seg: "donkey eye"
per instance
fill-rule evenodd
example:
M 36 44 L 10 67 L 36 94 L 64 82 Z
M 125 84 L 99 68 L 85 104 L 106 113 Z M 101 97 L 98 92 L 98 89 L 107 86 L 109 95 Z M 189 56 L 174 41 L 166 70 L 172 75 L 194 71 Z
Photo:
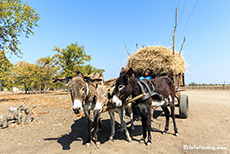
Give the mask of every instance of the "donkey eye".
M 80 91 L 84 92 L 85 90 L 85 88 L 81 88 L 83 89 Z
M 119 85 L 118 87 L 119 91 L 123 89 L 125 86 L 123 85 Z

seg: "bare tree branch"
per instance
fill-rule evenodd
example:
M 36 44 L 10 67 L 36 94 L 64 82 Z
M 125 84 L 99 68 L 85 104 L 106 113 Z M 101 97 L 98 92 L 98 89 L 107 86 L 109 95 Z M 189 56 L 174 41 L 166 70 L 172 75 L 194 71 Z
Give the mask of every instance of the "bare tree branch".
M 184 44 L 186 40 L 185 36 L 182 44 L 181 47 L 181 48 L 179 52 L 179 56 L 181 54 Z

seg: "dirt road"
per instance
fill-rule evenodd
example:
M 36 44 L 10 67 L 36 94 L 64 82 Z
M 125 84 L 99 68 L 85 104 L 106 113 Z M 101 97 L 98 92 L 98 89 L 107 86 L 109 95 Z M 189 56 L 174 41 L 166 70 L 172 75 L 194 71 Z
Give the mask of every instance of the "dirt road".
M 60 92 L 44 94 L 31 94 L 27 95 L 21 94 L 15 94 L 0 92 L 0 115 L 8 112 L 9 106 L 17 107 L 23 105 L 30 108 L 34 119 L 31 124 L 13 125 L 5 129 L 0 129 L 0 154 L 44 154 L 75 153 L 106 154 L 110 153 L 115 154 L 123 154 L 132 153 L 139 154 L 143 153 L 148 154 L 162 153 L 160 154 L 191 153 L 230 153 L 230 91 L 214 90 L 189 90 L 182 93 L 189 95 L 189 119 L 182 119 L 177 116 L 176 120 L 179 132 L 179 137 L 173 135 L 173 130 L 172 121 L 170 118 L 170 126 L 168 134 L 161 135 L 161 131 L 164 129 L 165 117 L 162 113 L 160 116 L 155 115 L 161 113 L 161 109 L 159 107 L 154 115 L 154 122 L 152 122 L 152 144 L 149 148 L 144 144 L 140 144 L 139 140 L 142 136 L 142 129 L 140 120 L 135 121 L 135 130 L 131 132 L 134 141 L 130 143 L 125 140 L 125 134 L 117 129 L 114 141 L 108 141 L 110 130 L 110 122 L 108 113 L 103 113 L 102 129 L 100 132 L 101 144 L 99 150 L 94 143 L 88 149 L 84 144 L 86 137 L 86 127 L 84 118 L 78 117 L 72 112 L 71 107 L 70 96 L 64 92 Z M 178 107 L 175 112 L 178 116 Z M 119 123 L 118 116 L 116 113 L 116 118 Z M 120 126 L 117 122 L 116 127 Z M 129 117 L 125 118 L 129 121 Z

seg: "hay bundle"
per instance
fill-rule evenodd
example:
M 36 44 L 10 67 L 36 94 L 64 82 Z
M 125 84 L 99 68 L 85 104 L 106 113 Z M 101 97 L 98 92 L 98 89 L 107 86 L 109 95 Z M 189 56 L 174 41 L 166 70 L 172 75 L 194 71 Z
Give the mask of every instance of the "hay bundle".
M 176 52 L 175 51 L 175 55 L 173 58 L 173 51 L 168 48 L 161 46 L 149 46 L 144 48 L 143 48 L 136 52 L 128 58 L 128 63 L 127 68 L 131 68 L 132 67 L 135 73 L 136 77 L 140 77 L 144 72 L 146 69 L 150 69 L 156 77 L 160 75 L 165 74 L 171 76 L 173 71 L 177 74 L 182 73 L 186 70 L 184 58 Z

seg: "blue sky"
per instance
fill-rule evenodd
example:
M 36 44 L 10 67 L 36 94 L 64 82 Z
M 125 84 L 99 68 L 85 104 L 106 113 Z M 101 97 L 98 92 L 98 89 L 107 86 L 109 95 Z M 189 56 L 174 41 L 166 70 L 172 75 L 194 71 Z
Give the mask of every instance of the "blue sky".
M 187 70 L 185 74 L 186 85 L 192 82 L 201 83 L 222 83 L 225 81 L 230 84 L 230 50 L 228 45 L 230 42 L 230 0 L 162 0 L 103 0 L 65 0 L 27 0 L 28 4 L 32 6 L 39 14 L 41 19 L 38 23 L 39 27 L 34 28 L 34 34 L 28 38 L 20 38 L 21 43 L 20 48 L 23 54 L 22 60 L 12 55 L 11 61 L 15 63 L 20 60 L 32 63 L 35 63 L 39 58 L 44 57 L 51 56 L 55 54 L 53 50 L 54 46 L 58 46 L 63 49 L 68 45 L 77 41 L 79 45 L 85 47 L 86 54 L 91 55 L 92 59 L 90 63 L 93 67 L 105 69 L 104 77 L 107 79 L 118 77 L 121 67 L 126 65 L 128 56 L 124 44 L 126 44 L 130 53 L 134 53 L 136 48 L 136 42 L 141 48 L 141 45 L 160 45 L 168 47 L 172 47 L 172 36 L 174 25 L 176 7 L 178 7 L 178 23 L 176 35 L 176 50 L 179 51 L 184 36 L 187 38 L 183 49 L 183 53 L 187 66 Z

